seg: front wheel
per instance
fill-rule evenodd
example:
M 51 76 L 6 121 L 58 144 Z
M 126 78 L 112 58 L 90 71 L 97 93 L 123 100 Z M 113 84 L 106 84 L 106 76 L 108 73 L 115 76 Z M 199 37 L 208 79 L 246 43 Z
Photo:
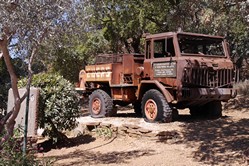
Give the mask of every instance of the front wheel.
M 89 98 L 89 111 L 92 117 L 94 118 L 98 118 L 111 116 L 111 115 L 113 111 L 113 103 L 112 99 L 109 94 L 108 94 L 104 91 L 99 89 L 94 91 L 93 92 Z
M 165 98 L 161 92 L 155 89 L 151 89 L 145 93 L 142 99 L 142 113 L 145 120 L 145 121 L 153 123 L 154 122 L 165 122 L 167 123 L 172 121 L 172 110 L 168 104 Z

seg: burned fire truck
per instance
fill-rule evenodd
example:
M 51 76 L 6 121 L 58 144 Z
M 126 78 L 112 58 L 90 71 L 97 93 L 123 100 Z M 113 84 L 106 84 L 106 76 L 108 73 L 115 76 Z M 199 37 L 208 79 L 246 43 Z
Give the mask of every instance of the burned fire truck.
M 81 70 L 79 75 L 80 85 L 78 89 L 82 91 L 85 95 L 89 94 L 89 111 L 92 117 L 96 118 L 110 116 L 115 112 L 114 106 L 119 105 L 124 106 L 130 104 L 134 105 L 134 109 L 137 114 L 142 114 L 145 120 L 149 122 L 171 122 L 174 111 L 178 109 L 189 108 L 191 116 L 201 115 L 219 117 L 222 115 L 222 108 L 221 101 L 227 101 L 236 95 L 236 91 L 233 88 L 233 84 L 236 80 L 234 66 L 230 58 L 229 53 L 228 45 L 226 41 L 223 37 L 192 33 L 180 32 L 168 32 L 157 34 L 148 34 L 145 38 L 145 47 L 144 54 L 116 54 L 101 55 L 97 56 L 95 64 L 86 66 L 84 70 Z

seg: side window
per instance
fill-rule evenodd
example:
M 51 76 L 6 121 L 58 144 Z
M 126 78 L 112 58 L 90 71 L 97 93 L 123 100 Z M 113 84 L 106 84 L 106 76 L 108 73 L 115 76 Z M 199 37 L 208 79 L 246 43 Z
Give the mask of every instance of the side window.
M 154 58 L 160 58 L 165 57 L 164 52 L 165 45 L 164 47 L 165 43 L 165 39 L 161 39 L 163 40 L 154 40 Z
M 174 44 L 173 43 L 173 38 L 164 38 L 166 39 L 155 40 L 154 43 L 154 58 L 171 57 L 175 56 Z
M 175 55 L 175 51 L 173 42 L 173 38 L 168 38 L 167 41 L 167 45 L 166 43 L 167 47 L 167 51 L 169 57 L 170 56 L 174 57 Z
M 150 46 L 151 42 L 149 41 L 147 41 L 146 44 L 146 59 L 150 59 L 151 57 L 151 51 Z

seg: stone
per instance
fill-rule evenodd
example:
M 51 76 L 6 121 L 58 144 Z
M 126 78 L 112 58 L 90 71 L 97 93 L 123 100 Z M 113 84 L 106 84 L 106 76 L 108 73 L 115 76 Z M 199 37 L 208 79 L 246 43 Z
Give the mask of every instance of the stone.
M 140 135 L 142 134 L 137 130 L 133 129 L 127 129 L 127 133 L 135 134 Z
M 91 131 L 100 125 L 100 122 L 91 122 L 86 124 L 85 124 L 87 129 L 90 131 Z
M 111 129 L 113 132 L 117 132 L 118 131 L 118 127 L 112 126 Z
M 126 131 L 129 130 L 125 127 L 119 127 L 118 129 L 122 131 Z
M 135 137 L 136 138 L 140 137 L 138 134 L 130 133 L 127 134 L 131 137 Z
M 139 126 L 130 124 L 123 124 L 123 126 L 129 128 L 134 129 L 136 129 L 141 128 Z
M 168 131 L 162 131 L 158 133 L 157 132 L 157 136 L 171 136 L 176 135 L 174 133 L 176 132 Z
M 118 130 L 118 134 L 124 136 L 128 134 L 126 132 L 122 130 Z
M 102 127 L 106 127 L 110 128 L 111 126 L 111 124 L 107 123 L 101 123 L 100 126 Z
M 152 132 L 152 130 L 144 129 L 145 128 L 140 128 L 137 130 L 141 133 L 148 133 Z
M 156 137 L 157 135 L 157 133 L 149 132 L 151 133 L 147 133 L 143 134 L 143 136 L 150 137 Z

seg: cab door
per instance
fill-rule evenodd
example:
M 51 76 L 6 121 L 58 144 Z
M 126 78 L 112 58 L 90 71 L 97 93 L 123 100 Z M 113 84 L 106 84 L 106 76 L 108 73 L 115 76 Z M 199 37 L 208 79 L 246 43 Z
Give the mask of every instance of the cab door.
M 157 80 L 166 84 L 172 85 L 173 84 L 171 80 L 172 80 L 176 78 L 176 68 L 175 49 L 173 39 L 173 37 L 169 37 L 165 38 L 166 37 L 162 38 L 153 39 L 146 41 L 146 54 L 144 64 L 144 71 L 145 77 L 155 80 Z

